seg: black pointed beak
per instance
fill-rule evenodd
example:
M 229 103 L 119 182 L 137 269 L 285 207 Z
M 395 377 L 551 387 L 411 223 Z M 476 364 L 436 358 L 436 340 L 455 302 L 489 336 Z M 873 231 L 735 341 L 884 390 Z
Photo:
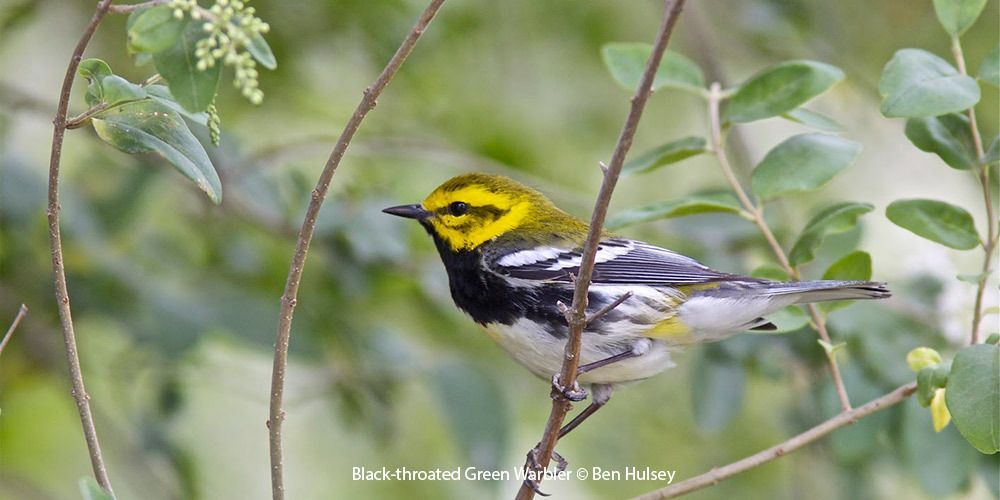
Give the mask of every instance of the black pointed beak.
M 412 204 L 410 205 L 403 205 L 391 207 L 383 209 L 383 212 L 389 214 L 401 217 L 419 220 L 423 220 L 432 215 L 432 213 L 423 208 L 420 204 Z

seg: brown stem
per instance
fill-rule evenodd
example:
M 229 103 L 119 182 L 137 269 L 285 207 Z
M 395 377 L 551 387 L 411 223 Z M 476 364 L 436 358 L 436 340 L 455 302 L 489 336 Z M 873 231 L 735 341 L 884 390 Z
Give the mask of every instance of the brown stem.
M 77 406 L 95 477 L 99 485 L 108 492 L 113 494 L 98 439 L 89 402 L 90 398 L 86 391 L 78 354 L 63 261 L 59 215 L 59 174 L 62 148 L 66 127 L 68 105 L 74 78 L 84 52 L 98 26 L 110 7 L 111 0 L 102 0 L 97 4 L 96 10 L 78 42 L 72 55 L 65 74 L 55 117 L 49 169 L 47 215 L 56 300 L 62 328 L 66 354 L 72 386 L 72 394 Z
M 676 497 L 716 484 L 725 479 L 778 458 L 798 449 L 836 430 L 871 414 L 888 408 L 903 401 L 912 395 L 916 389 L 916 383 L 912 382 L 898 388 L 891 392 L 850 411 L 843 412 L 804 432 L 793 437 L 782 443 L 733 463 L 723 466 L 673 485 L 647 493 L 636 498 L 644 500 L 662 499 Z
M 723 94 L 719 83 L 712 83 L 708 95 L 709 120 L 711 131 L 712 147 L 722 169 L 725 177 L 753 223 L 757 226 L 782 268 L 791 279 L 800 280 L 801 276 L 798 270 L 790 262 L 765 220 L 762 207 L 754 203 L 740 184 L 728 159 L 721 127 L 719 107 Z M 851 404 L 835 358 L 835 353 L 826 349 L 828 364 L 843 411 L 851 411 Z M 821 340 L 830 345 L 831 341 L 822 315 L 814 304 L 808 304 L 807 310 Z
M 665 0 L 663 18 L 641 80 L 631 100 L 631 106 L 608 166 L 593 210 L 587 238 L 582 251 L 582 260 L 575 284 L 574 295 L 568 318 L 569 334 L 564 353 L 564 358 L 559 377 L 560 382 L 567 387 L 573 387 L 576 381 L 582 333 L 587 321 L 586 310 L 588 293 L 596 258 L 596 254 L 609 204 L 626 156 L 629 150 L 647 101 L 652 92 L 653 80 L 680 13 L 686 0 Z M 571 406 L 571 402 L 556 391 L 553 398 L 551 411 L 538 447 L 537 462 L 541 469 L 547 468 L 555 448 L 561 426 Z M 516 496 L 517 500 L 530 500 L 535 496 L 535 489 L 523 483 Z
M 0 342 L 0 354 L 1 356 L 4 349 L 12 337 L 19 324 L 28 313 L 28 309 L 26 305 L 22 304 L 19 308 L 18 312 L 4 336 Z
M 983 142 L 979 131 L 974 106 L 965 111 L 969 121 L 969 126 L 979 165 L 977 177 L 982 189 L 987 219 L 987 239 L 983 242 L 984 258 L 981 276 L 977 287 L 970 339 L 971 344 L 978 344 L 981 323 L 983 316 L 982 303 L 989 276 L 992 272 L 993 255 L 997 244 L 997 216 L 994 210 L 989 178 L 989 166 L 983 161 L 985 155 Z M 955 34 L 952 38 L 952 53 L 960 74 L 967 75 L 967 71 L 959 37 Z
M 269 430 L 272 494 L 274 499 L 284 499 L 282 443 L 282 426 L 285 416 L 282 404 L 289 342 L 294 311 L 297 301 L 297 295 L 307 254 L 317 220 L 318 214 L 327 193 L 331 180 L 351 141 L 365 117 L 375 106 L 379 96 L 398 71 L 445 0 L 433 0 L 421 14 L 411 30 L 373 84 L 364 90 L 363 97 L 342 132 L 329 157 L 313 191 L 299 234 L 281 302 L 274 351 L 271 386 L 269 419 L 267 423 Z
M 172 0 L 147 0 L 149 1 L 132 4 L 114 5 L 109 8 L 109 12 L 120 14 L 129 14 L 141 8 L 149 8 L 170 3 Z

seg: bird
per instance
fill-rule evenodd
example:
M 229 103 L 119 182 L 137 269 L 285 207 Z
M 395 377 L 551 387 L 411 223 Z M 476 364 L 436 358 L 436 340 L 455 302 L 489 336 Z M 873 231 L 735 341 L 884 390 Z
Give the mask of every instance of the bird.
M 891 296 L 886 283 L 867 281 L 775 281 L 717 271 L 679 253 L 644 242 L 602 231 L 587 299 L 588 322 L 582 333 L 577 387 L 566 388 L 557 384 L 569 328 L 563 311 L 571 303 L 589 225 L 559 208 L 542 193 L 505 176 L 470 172 L 450 179 L 431 192 L 421 203 L 388 207 L 385 213 L 418 221 L 432 238 L 446 270 L 453 301 L 516 361 L 541 378 L 553 377 L 553 386 L 574 402 L 585 400 L 588 387 L 592 402 L 560 430 L 561 439 L 609 401 L 615 389 L 652 377 L 674 366 L 671 355 L 695 344 L 719 341 L 748 330 L 773 330 L 777 328 L 765 317 L 788 306 L 836 300 L 881 299 Z

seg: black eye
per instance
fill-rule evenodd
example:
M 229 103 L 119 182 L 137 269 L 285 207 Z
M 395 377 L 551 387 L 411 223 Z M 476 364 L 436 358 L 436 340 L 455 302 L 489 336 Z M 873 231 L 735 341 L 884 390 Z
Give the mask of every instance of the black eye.
M 469 205 L 464 202 L 458 201 L 450 204 L 449 207 L 449 211 L 452 215 L 457 216 L 463 215 L 469 211 Z

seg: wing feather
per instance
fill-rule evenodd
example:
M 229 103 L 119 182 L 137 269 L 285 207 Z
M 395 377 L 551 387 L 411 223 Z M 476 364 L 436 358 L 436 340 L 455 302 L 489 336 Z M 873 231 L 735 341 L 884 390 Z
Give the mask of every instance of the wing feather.
M 637 241 L 621 239 L 610 239 L 601 242 L 597 252 L 593 283 L 608 284 L 686 285 L 740 279 L 745 278 L 713 270 L 690 258 L 672 251 Z M 530 280 L 568 282 L 579 272 L 582 256 L 579 248 L 562 248 L 546 246 L 512 252 L 491 259 L 490 267 L 499 274 L 516 278 Z

